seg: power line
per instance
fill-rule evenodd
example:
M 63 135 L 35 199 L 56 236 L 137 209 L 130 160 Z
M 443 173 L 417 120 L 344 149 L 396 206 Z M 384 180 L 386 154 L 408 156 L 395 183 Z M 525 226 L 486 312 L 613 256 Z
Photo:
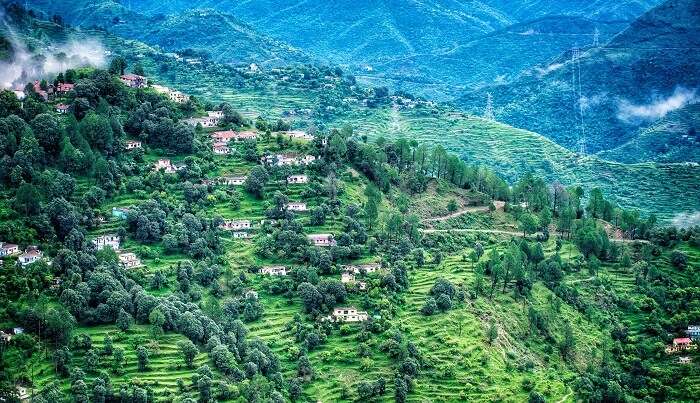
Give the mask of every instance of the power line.
M 493 121 L 495 120 L 495 116 L 493 108 L 493 104 L 492 95 L 490 92 L 487 95 L 486 107 L 485 108 L 484 117 L 486 120 Z

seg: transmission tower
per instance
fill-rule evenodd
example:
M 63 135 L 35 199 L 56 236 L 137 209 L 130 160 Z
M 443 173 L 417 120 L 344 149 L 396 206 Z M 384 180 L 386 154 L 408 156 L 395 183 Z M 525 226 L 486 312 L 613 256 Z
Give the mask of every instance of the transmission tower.
M 484 116 L 485 119 L 490 121 L 494 121 L 495 117 L 493 107 L 492 93 L 487 93 L 487 98 Z
M 572 64 L 572 89 L 574 96 L 574 110 L 576 114 L 576 120 L 580 131 L 578 143 L 578 149 L 581 154 L 586 154 L 586 141 L 584 119 L 584 114 L 581 75 L 580 61 L 581 55 L 579 47 L 575 47 L 572 50 L 571 66 Z
M 596 26 L 593 36 L 593 47 L 599 47 L 599 43 L 600 33 L 599 29 Z

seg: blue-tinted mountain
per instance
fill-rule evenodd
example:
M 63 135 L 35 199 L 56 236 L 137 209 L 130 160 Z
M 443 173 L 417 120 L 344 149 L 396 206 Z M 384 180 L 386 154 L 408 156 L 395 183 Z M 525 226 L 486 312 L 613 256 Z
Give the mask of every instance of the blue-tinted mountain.
M 582 49 L 580 58 L 572 63 L 572 51 L 567 52 L 539 69 L 527 71 L 512 83 L 491 86 L 468 94 L 461 99 L 461 104 L 473 113 L 482 113 L 487 93 L 492 93 L 497 118 L 507 123 L 541 133 L 572 149 L 577 149 L 581 135 L 585 136 L 588 152 L 596 152 L 616 148 L 634 139 L 641 129 L 686 104 L 695 102 L 697 89 L 700 84 L 700 61 L 697 50 L 700 46 L 700 37 L 696 34 L 700 28 L 700 3 L 692 0 L 669 0 L 638 19 L 627 29 L 602 46 Z M 581 130 L 581 110 L 583 110 L 583 130 Z

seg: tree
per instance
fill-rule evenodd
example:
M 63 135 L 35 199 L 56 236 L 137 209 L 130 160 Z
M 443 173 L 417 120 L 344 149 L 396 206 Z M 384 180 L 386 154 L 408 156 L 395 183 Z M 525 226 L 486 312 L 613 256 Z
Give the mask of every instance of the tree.
M 140 372 L 144 372 L 148 369 L 149 361 L 149 354 L 148 349 L 144 346 L 138 346 L 136 352 L 138 365 L 138 369 Z
M 122 56 L 117 56 L 110 62 L 109 71 L 111 74 L 116 75 L 123 75 L 127 66 L 127 62 L 126 62 L 125 58 L 121 57 Z
M 5 117 L 12 115 L 20 116 L 22 113 L 21 107 L 21 103 L 13 92 L 6 89 L 0 90 L 0 116 Z
M 575 345 L 575 340 L 572 327 L 571 327 L 570 323 L 566 322 L 564 330 L 564 338 L 560 344 L 559 343 L 559 348 L 562 356 L 569 362 L 573 357 Z
M 498 335 L 498 330 L 496 324 L 494 320 L 491 320 L 489 326 L 487 333 L 487 336 L 489 344 L 493 344 L 493 342 L 497 339 Z
M 43 113 L 36 116 L 30 123 L 30 125 L 39 144 L 48 155 L 53 157 L 57 156 L 60 149 L 60 145 L 64 134 L 60 123 L 56 117 L 52 114 L 47 113 Z
M 422 308 L 421 309 L 421 313 L 424 315 L 429 316 L 434 314 L 438 310 L 438 306 L 436 301 L 434 297 L 428 296 L 430 297 L 427 297 L 425 302 Z
M 519 217 L 520 223 L 520 228 L 523 232 L 523 235 L 526 236 L 535 232 L 536 232 L 538 226 L 538 222 L 536 216 L 530 213 L 525 212 Z
M 246 180 L 245 185 L 246 190 L 250 193 L 258 198 L 262 198 L 264 195 L 264 188 L 269 178 L 269 175 L 266 169 L 262 166 L 255 166 L 250 172 Z
M 683 269 L 687 266 L 688 261 L 688 257 L 687 254 L 682 251 L 678 250 L 674 250 L 671 254 L 671 261 L 672 263 L 676 268 Z
M 123 309 L 121 309 L 117 317 L 116 326 L 123 332 L 127 332 L 131 326 L 133 320 L 130 314 L 128 313 Z
M 185 363 L 188 368 L 192 368 L 194 359 L 198 353 L 198 349 L 192 341 L 188 340 L 183 340 L 178 343 L 178 347 L 183 357 Z
M 157 339 L 157 338 L 163 334 L 163 326 L 166 319 L 164 314 L 161 309 L 157 308 L 153 309 L 149 315 L 149 322 L 151 325 L 151 329 L 153 337 Z

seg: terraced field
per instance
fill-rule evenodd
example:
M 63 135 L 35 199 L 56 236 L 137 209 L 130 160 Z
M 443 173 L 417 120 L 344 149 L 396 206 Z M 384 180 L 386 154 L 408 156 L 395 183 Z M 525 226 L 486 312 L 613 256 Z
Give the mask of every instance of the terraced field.
M 187 339 L 179 334 L 167 333 L 161 336 L 154 342 L 146 343 L 151 339 L 150 326 L 142 325 L 135 325 L 125 334 L 112 325 L 106 326 L 80 327 L 75 330 L 74 335 L 86 335 L 91 338 L 93 348 L 101 351 L 104 346 L 104 339 L 109 334 L 113 340 L 113 346 L 123 348 L 125 353 L 125 361 L 121 368 L 121 375 L 112 371 L 113 366 L 111 357 L 104 356 L 100 357 L 99 369 L 104 369 L 110 372 L 110 377 L 113 386 L 117 388 L 123 384 L 135 383 L 145 387 L 151 387 L 158 398 L 172 397 L 178 394 L 177 380 L 182 379 L 188 386 L 192 376 L 201 365 L 210 364 L 206 354 L 201 352 L 197 354 L 194 360 L 194 369 L 187 368 L 177 346 L 178 342 Z M 37 363 L 34 372 L 36 376 L 34 380 L 38 389 L 57 379 L 53 369 L 49 364 L 50 360 L 43 359 Z M 140 372 L 137 367 L 136 349 L 137 345 L 147 345 L 149 352 L 149 362 L 148 371 Z M 85 355 L 85 350 L 78 350 L 73 352 L 73 364 L 78 367 L 86 368 L 83 363 Z M 89 384 L 95 378 L 95 374 L 87 373 L 85 381 Z M 61 385 L 66 391 L 69 387 L 69 379 L 61 381 Z

